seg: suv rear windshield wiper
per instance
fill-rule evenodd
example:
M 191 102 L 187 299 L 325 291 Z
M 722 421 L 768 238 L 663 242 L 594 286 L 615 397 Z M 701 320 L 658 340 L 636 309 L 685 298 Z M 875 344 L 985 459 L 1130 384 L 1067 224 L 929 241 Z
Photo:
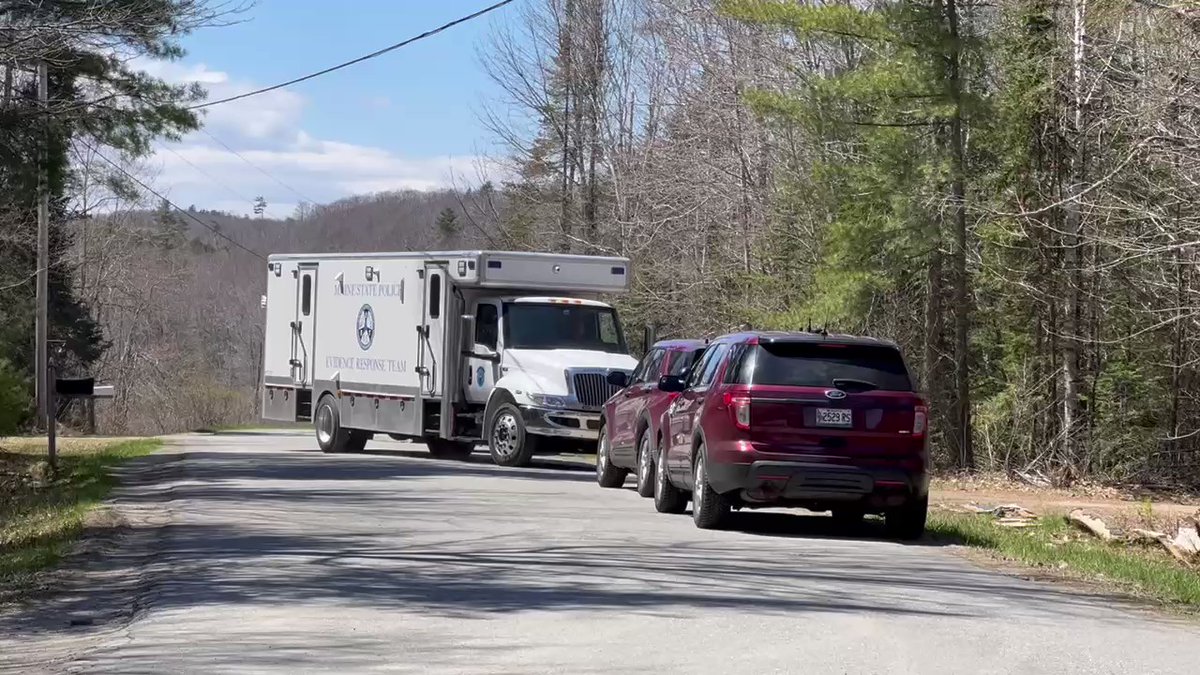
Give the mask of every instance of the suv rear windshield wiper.
M 871 391 L 879 389 L 879 385 L 873 382 L 862 380 L 847 378 L 835 378 L 832 382 L 836 388 L 854 393 L 858 393 Z

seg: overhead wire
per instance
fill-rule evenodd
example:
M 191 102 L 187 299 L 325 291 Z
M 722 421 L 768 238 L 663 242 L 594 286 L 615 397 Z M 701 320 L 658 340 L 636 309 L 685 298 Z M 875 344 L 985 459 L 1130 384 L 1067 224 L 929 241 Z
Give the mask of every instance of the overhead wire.
M 207 178 L 214 184 L 220 187 L 239 201 L 249 204 L 253 202 L 253 199 L 247 199 L 247 196 L 242 194 L 222 181 L 213 176 L 202 168 L 186 158 L 186 157 L 168 145 L 162 145 L 161 148 L 167 150 L 171 153 L 194 169 L 199 173 Z
M 192 105 L 189 110 L 201 109 L 247 98 L 283 88 L 321 76 L 377 57 L 435 35 L 458 25 L 472 20 L 510 4 L 513 0 L 502 0 L 487 7 L 410 38 L 348 61 L 280 83 L 216 100 Z
M 214 225 L 205 222 L 191 212 L 180 207 L 169 199 L 152 188 L 136 176 L 128 171 L 118 163 L 110 159 L 99 151 L 94 145 L 83 143 L 100 159 L 114 168 L 143 189 L 197 224 L 240 249 L 264 261 L 268 260 L 265 256 L 244 245 L 222 232 Z
M 301 200 L 316 205 L 317 201 L 305 195 L 289 185 L 271 173 L 251 161 L 219 138 L 214 135 L 202 126 L 198 129 L 215 142 L 247 164 L 290 192 Z

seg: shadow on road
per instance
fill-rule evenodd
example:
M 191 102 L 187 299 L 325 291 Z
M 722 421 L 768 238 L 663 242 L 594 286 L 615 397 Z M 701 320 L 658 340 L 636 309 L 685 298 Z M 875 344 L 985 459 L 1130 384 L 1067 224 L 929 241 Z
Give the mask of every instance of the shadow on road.
M 475 617 L 521 611 L 607 610 L 684 617 L 708 610 L 734 610 L 755 616 L 807 612 L 932 616 L 975 616 L 998 598 L 1021 604 L 1023 613 L 1064 620 L 1095 605 L 1092 599 L 969 568 L 954 559 L 879 541 L 852 541 L 865 533 L 841 533 L 827 517 L 772 513 L 738 513 L 734 532 L 698 533 L 687 523 L 680 529 L 654 512 L 648 501 L 622 491 L 595 491 L 596 501 L 577 499 L 577 493 L 531 492 L 523 481 L 591 481 L 592 477 L 576 470 L 504 469 L 474 458 L 471 462 L 414 461 L 412 451 L 372 451 L 368 456 L 249 451 L 189 451 L 182 474 L 167 490 L 156 479 L 122 489 L 121 502 L 158 505 L 185 516 L 172 524 L 133 533 L 141 542 L 92 563 L 117 578 L 138 580 L 122 597 L 101 587 L 55 597 L 51 607 L 21 609 L 0 617 L 0 632 L 17 634 L 61 627 L 64 616 L 95 611 L 106 603 L 165 610 L 217 606 L 234 611 L 239 607 L 323 602 L 456 617 Z M 445 476 L 494 478 L 486 489 L 432 490 L 414 482 Z M 796 537 L 795 547 L 771 538 Z

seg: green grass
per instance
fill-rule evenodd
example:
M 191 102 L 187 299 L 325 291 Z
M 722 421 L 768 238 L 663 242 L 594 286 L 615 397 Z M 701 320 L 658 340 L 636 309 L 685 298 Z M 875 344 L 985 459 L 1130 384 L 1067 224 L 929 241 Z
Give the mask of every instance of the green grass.
M 1159 548 L 1101 541 L 1079 531 L 1061 517 L 1046 517 L 1034 527 L 1023 529 L 1001 527 L 987 517 L 967 514 L 947 513 L 931 513 L 928 531 L 936 539 L 988 550 L 1006 559 L 1034 567 L 1047 567 L 1072 578 L 1109 585 L 1134 595 L 1193 610 L 1200 610 L 1200 572 L 1185 568 Z
M 57 563 L 83 531 L 88 513 L 104 499 L 116 484 L 111 469 L 122 462 L 151 453 L 162 445 L 158 439 L 64 442 L 59 458 L 59 470 L 53 480 L 46 480 L 45 445 L 25 440 L 0 440 L 0 588 L 13 589 L 29 582 L 33 574 Z

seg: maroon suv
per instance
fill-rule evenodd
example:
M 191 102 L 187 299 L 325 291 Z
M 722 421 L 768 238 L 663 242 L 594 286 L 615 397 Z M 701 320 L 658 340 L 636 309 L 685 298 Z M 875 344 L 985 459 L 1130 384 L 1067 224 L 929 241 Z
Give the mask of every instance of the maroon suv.
M 833 516 L 847 523 L 857 522 L 867 513 L 883 513 L 889 533 L 900 538 L 918 538 L 924 530 L 928 499 L 927 407 L 915 388 L 897 345 L 871 338 L 815 333 L 746 333 L 715 339 L 686 378 L 663 377 L 660 390 L 680 393 L 665 413 L 654 489 L 655 507 L 661 512 L 682 513 L 690 494 L 696 526 L 703 528 L 720 527 L 732 508 L 782 506 L 832 511 Z
M 597 455 L 597 480 L 602 487 L 622 487 L 629 470 L 636 470 L 638 493 L 644 497 L 653 497 L 654 451 L 663 413 L 678 394 L 658 389 L 660 378 L 668 376 L 682 377 L 688 373 L 695 359 L 705 348 L 705 342 L 696 340 L 659 341 L 648 351 L 631 375 L 616 370 L 609 375 L 609 383 L 622 388 L 604 404 Z

